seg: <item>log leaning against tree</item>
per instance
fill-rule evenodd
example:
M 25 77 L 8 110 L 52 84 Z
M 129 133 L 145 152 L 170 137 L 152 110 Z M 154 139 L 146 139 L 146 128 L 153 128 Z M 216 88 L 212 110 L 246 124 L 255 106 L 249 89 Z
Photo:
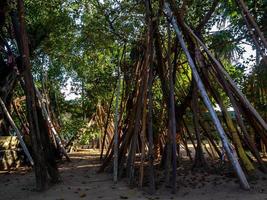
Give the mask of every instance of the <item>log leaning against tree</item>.
M 237 158 L 232 152 L 233 150 L 231 149 L 227 140 L 227 137 L 219 120 L 216 113 L 213 108 L 206 91 L 197 71 L 196 67 L 187 48 L 181 32 L 175 19 L 170 8 L 170 7 L 169 3 L 165 2 L 164 4 L 165 12 L 176 33 L 177 37 L 178 38 L 182 48 L 184 51 L 187 57 L 190 66 L 192 70 L 193 76 L 197 84 L 199 90 L 204 102 L 208 109 L 218 132 L 222 141 L 222 143 L 227 154 L 240 181 L 242 188 L 248 190 L 250 187 L 248 183 L 245 175 L 239 163 Z

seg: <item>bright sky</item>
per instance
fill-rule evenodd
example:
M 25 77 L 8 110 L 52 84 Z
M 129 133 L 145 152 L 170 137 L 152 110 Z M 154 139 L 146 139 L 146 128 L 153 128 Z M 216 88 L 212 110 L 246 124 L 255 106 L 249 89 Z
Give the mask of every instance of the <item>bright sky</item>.
M 243 59 L 240 59 L 239 62 L 242 62 L 249 58 L 250 58 L 251 54 L 255 59 L 256 55 L 256 51 L 252 49 L 252 46 L 247 44 L 243 44 L 240 46 L 244 47 L 245 51 L 243 54 Z M 251 69 L 251 67 L 255 64 L 254 62 L 250 62 L 247 67 L 249 67 L 248 70 L 248 71 L 245 72 L 248 73 Z
M 71 85 L 73 84 L 70 84 L 74 81 L 70 78 L 69 77 L 64 88 L 63 86 L 61 89 L 61 93 L 64 94 L 65 98 L 65 100 L 73 100 L 77 99 L 81 97 L 81 96 L 79 93 L 78 95 L 72 92 L 71 89 Z
M 245 51 L 243 54 L 242 58 L 241 58 L 236 62 L 242 63 L 252 56 L 255 58 L 256 56 L 256 51 L 252 49 L 252 46 L 247 44 L 241 44 L 241 47 L 243 47 Z M 215 24 L 210 31 L 212 33 L 219 31 L 226 30 L 227 30 L 227 27 L 228 29 L 230 24 L 227 20 L 223 26 L 219 26 L 218 24 Z M 250 64 L 246 64 L 247 71 L 244 73 L 248 73 L 253 65 L 256 63 L 253 62 L 248 63 Z

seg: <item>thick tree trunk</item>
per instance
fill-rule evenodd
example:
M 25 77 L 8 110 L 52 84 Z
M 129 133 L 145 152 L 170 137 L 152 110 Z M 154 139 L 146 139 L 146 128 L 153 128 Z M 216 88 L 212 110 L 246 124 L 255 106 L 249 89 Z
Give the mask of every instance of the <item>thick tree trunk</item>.
M 37 102 L 35 98 L 35 95 L 33 87 L 33 82 L 31 74 L 29 70 L 30 69 L 26 69 L 24 73 L 25 88 L 28 117 L 28 119 L 30 127 L 30 133 L 33 152 L 34 162 L 36 181 L 36 188 L 41 191 L 45 189 L 46 189 L 48 183 L 47 180 L 48 179 L 47 174 L 47 165 L 45 159 L 44 148 L 45 148 L 42 143 L 41 135 L 39 125 L 37 111 Z
M 48 134 L 41 131 L 40 122 L 38 116 L 38 102 L 36 97 L 34 85 L 33 78 L 31 73 L 29 52 L 28 39 L 25 26 L 24 13 L 24 9 L 23 0 L 18 0 L 18 4 L 19 20 L 16 19 L 16 15 L 12 15 L 12 21 L 14 28 L 19 48 L 19 50 L 22 60 L 22 64 L 19 69 L 23 76 L 25 84 L 26 101 L 28 117 L 28 121 L 30 126 L 30 132 L 32 144 L 36 180 L 36 184 L 37 190 L 44 190 L 47 186 L 48 182 L 48 173 L 54 181 L 58 181 L 58 176 L 51 176 L 51 174 L 58 174 L 56 164 L 53 168 L 49 168 L 47 159 L 50 155 L 46 155 L 46 150 L 50 150 L 50 147 L 46 145 L 43 134 Z

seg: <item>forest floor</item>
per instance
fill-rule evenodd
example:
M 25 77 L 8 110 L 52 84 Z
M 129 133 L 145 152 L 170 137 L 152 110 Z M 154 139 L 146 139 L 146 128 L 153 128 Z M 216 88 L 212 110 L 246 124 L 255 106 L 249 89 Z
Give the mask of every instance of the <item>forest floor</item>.
M 8 172 L 0 171 L 0 200 L 71 200 L 80 199 L 101 200 L 134 199 L 147 200 L 153 200 L 160 199 L 165 200 L 169 199 L 212 200 L 236 199 L 249 200 L 267 200 L 267 182 L 266 178 L 259 178 L 258 180 L 250 181 L 251 187 L 251 191 L 245 191 L 240 188 L 236 178 L 203 172 L 178 172 L 177 193 L 172 195 L 170 188 L 166 187 L 163 180 L 157 180 L 158 184 L 156 193 L 153 195 L 148 194 L 148 186 L 143 189 L 129 187 L 126 179 L 121 180 L 115 185 L 112 181 L 112 175 L 108 173 L 102 173 L 98 174 L 96 171 L 100 165 L 99 156 L 99 152 L 94 150 L 87 150 L 69 154 L 73 162 L 64 162 L 59 165 L 62 181 L 59 185 L 51 185 L 47 191 L 41 193 L 34 191 L 35 179 L 33 171 L 25 168 L 14 172 Z

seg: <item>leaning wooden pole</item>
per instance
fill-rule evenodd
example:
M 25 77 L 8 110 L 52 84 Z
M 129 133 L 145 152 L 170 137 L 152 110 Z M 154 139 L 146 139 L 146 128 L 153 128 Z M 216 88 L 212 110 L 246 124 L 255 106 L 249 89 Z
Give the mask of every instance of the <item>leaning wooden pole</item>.
M 112 103 L 114 98 L 115 90 L 114 90 L 112 94 L 112 98 L 110 99 L 108 111 L 106 121 L 105 123 L 104 134 L 102 142 L 101 149 L 100 160 L 102 160 L 104 148 L 105 148 L 105 143 L 106 137 L 108 133 L 109 118 L 110 118 Z
M 210 113 L 212 119 L 220 136 L 223 146 L 232 165 L 240 181 L 242 188 L 247 190 L 251 188 L 250 187 L 245 175 L 239 163 L 237 158 L 234 154 L 228 142 L 228 140 L 223 128 L 217 115 L 213 107 L 206 91 L 203 83 L 198 73 L 197 69 L 193 60 L 187 48 L 181 32 L 179 28 L 176 20 L 171 11 L 170 6 L 166 1 L 164 4 L 165 12 L 176 33 L 178 39 L 184 52 L 185 52 L 187 58 L 192 71 L 192 73 L 196 82 L 201 95 L 206 106 Z
M 56 140 L 56 141 L 65 157 L 66 157 L 67 161 L 70 161 L 70 159 L 65 149 L 63 144 L 62 143 L 61 139 L 58 134 L 57 131 L 56 131 L 54 126 L 50 117 L 42 100 L 42 96 L 38 89 L 34 86 L 35 88 L 35 90 L 37 98 L 39 101 L 42 111 L 43 114 L 45 119 L 47 120 L 50 130 L 51 128 L 52 133 L 54 136 Z
M 19 140 L 22 148 L 28 159 L 32 166 L 34 165 L 34 162 L 24 141 L 23 140 L 21 132 L 20 132 L 12 118 L 3 101 L 1 97 L 0 99 L 0 102 L 2 109 L 13 129 L 14 129 Z
M 192 35 L 198 42 L 203 48 L 208 55 L 216 65 L 216 70 L 223 74 L 228 81 L 234 92 L 238 97 L 241 102 L 250 112 L 255 118 L 260 125 L 266 130 L 267 130 L 267 125 L 266 123 L 260 115 L 251 104 L 246 97 L 238 88 L 230 76 L 226 71 L 219 61 L 216 59 L 208 49 L 206 46 L 197 36 L 185 23 L 184 25 L 185 27 Z
M 18 45 L 18 49 L 22 59 L 22 65 L 18 67 L 20 71 L 23 71 L 22 75 L 24 79 L 25 83 L 26 105 L 27 109 L 28 119 L 30 129 L 30 133 L 34 158 L 34 163 L 36 182 L 36 187 L 38 191 L 44 190 L 47 186 L 48 175 L 47 166 L 48 164 L 45 158 L 46 156 L 44 149 L 45 146 L 41 136 L 40 126 L 38 116 L 38 106 L 36 101 L 36 97 L 33 84 L 33 78 L 31 72 L 31 68 L 29 46 L 28 38 L 26 30 L 25 20 L 25 16 L 24 1 L 22 0 L 18 0 L 18 11 L 19 17 L 16 16 L 16 10 L 12 15 L 12 11 L 11 14 L 12 22 L 16 38 Z
M 244 17 L 247 17 L 249 21 L 253 27 L 260 38 L 265 48 L 267 48 L 267 41 L 264 36 L 264 35 L 261 31 L 255 20 L 251 14 L 250 13 L 244 1 L 242 0 L 236 0 L 237 3 L 241 10 L 241 12 L 244 12 Z

